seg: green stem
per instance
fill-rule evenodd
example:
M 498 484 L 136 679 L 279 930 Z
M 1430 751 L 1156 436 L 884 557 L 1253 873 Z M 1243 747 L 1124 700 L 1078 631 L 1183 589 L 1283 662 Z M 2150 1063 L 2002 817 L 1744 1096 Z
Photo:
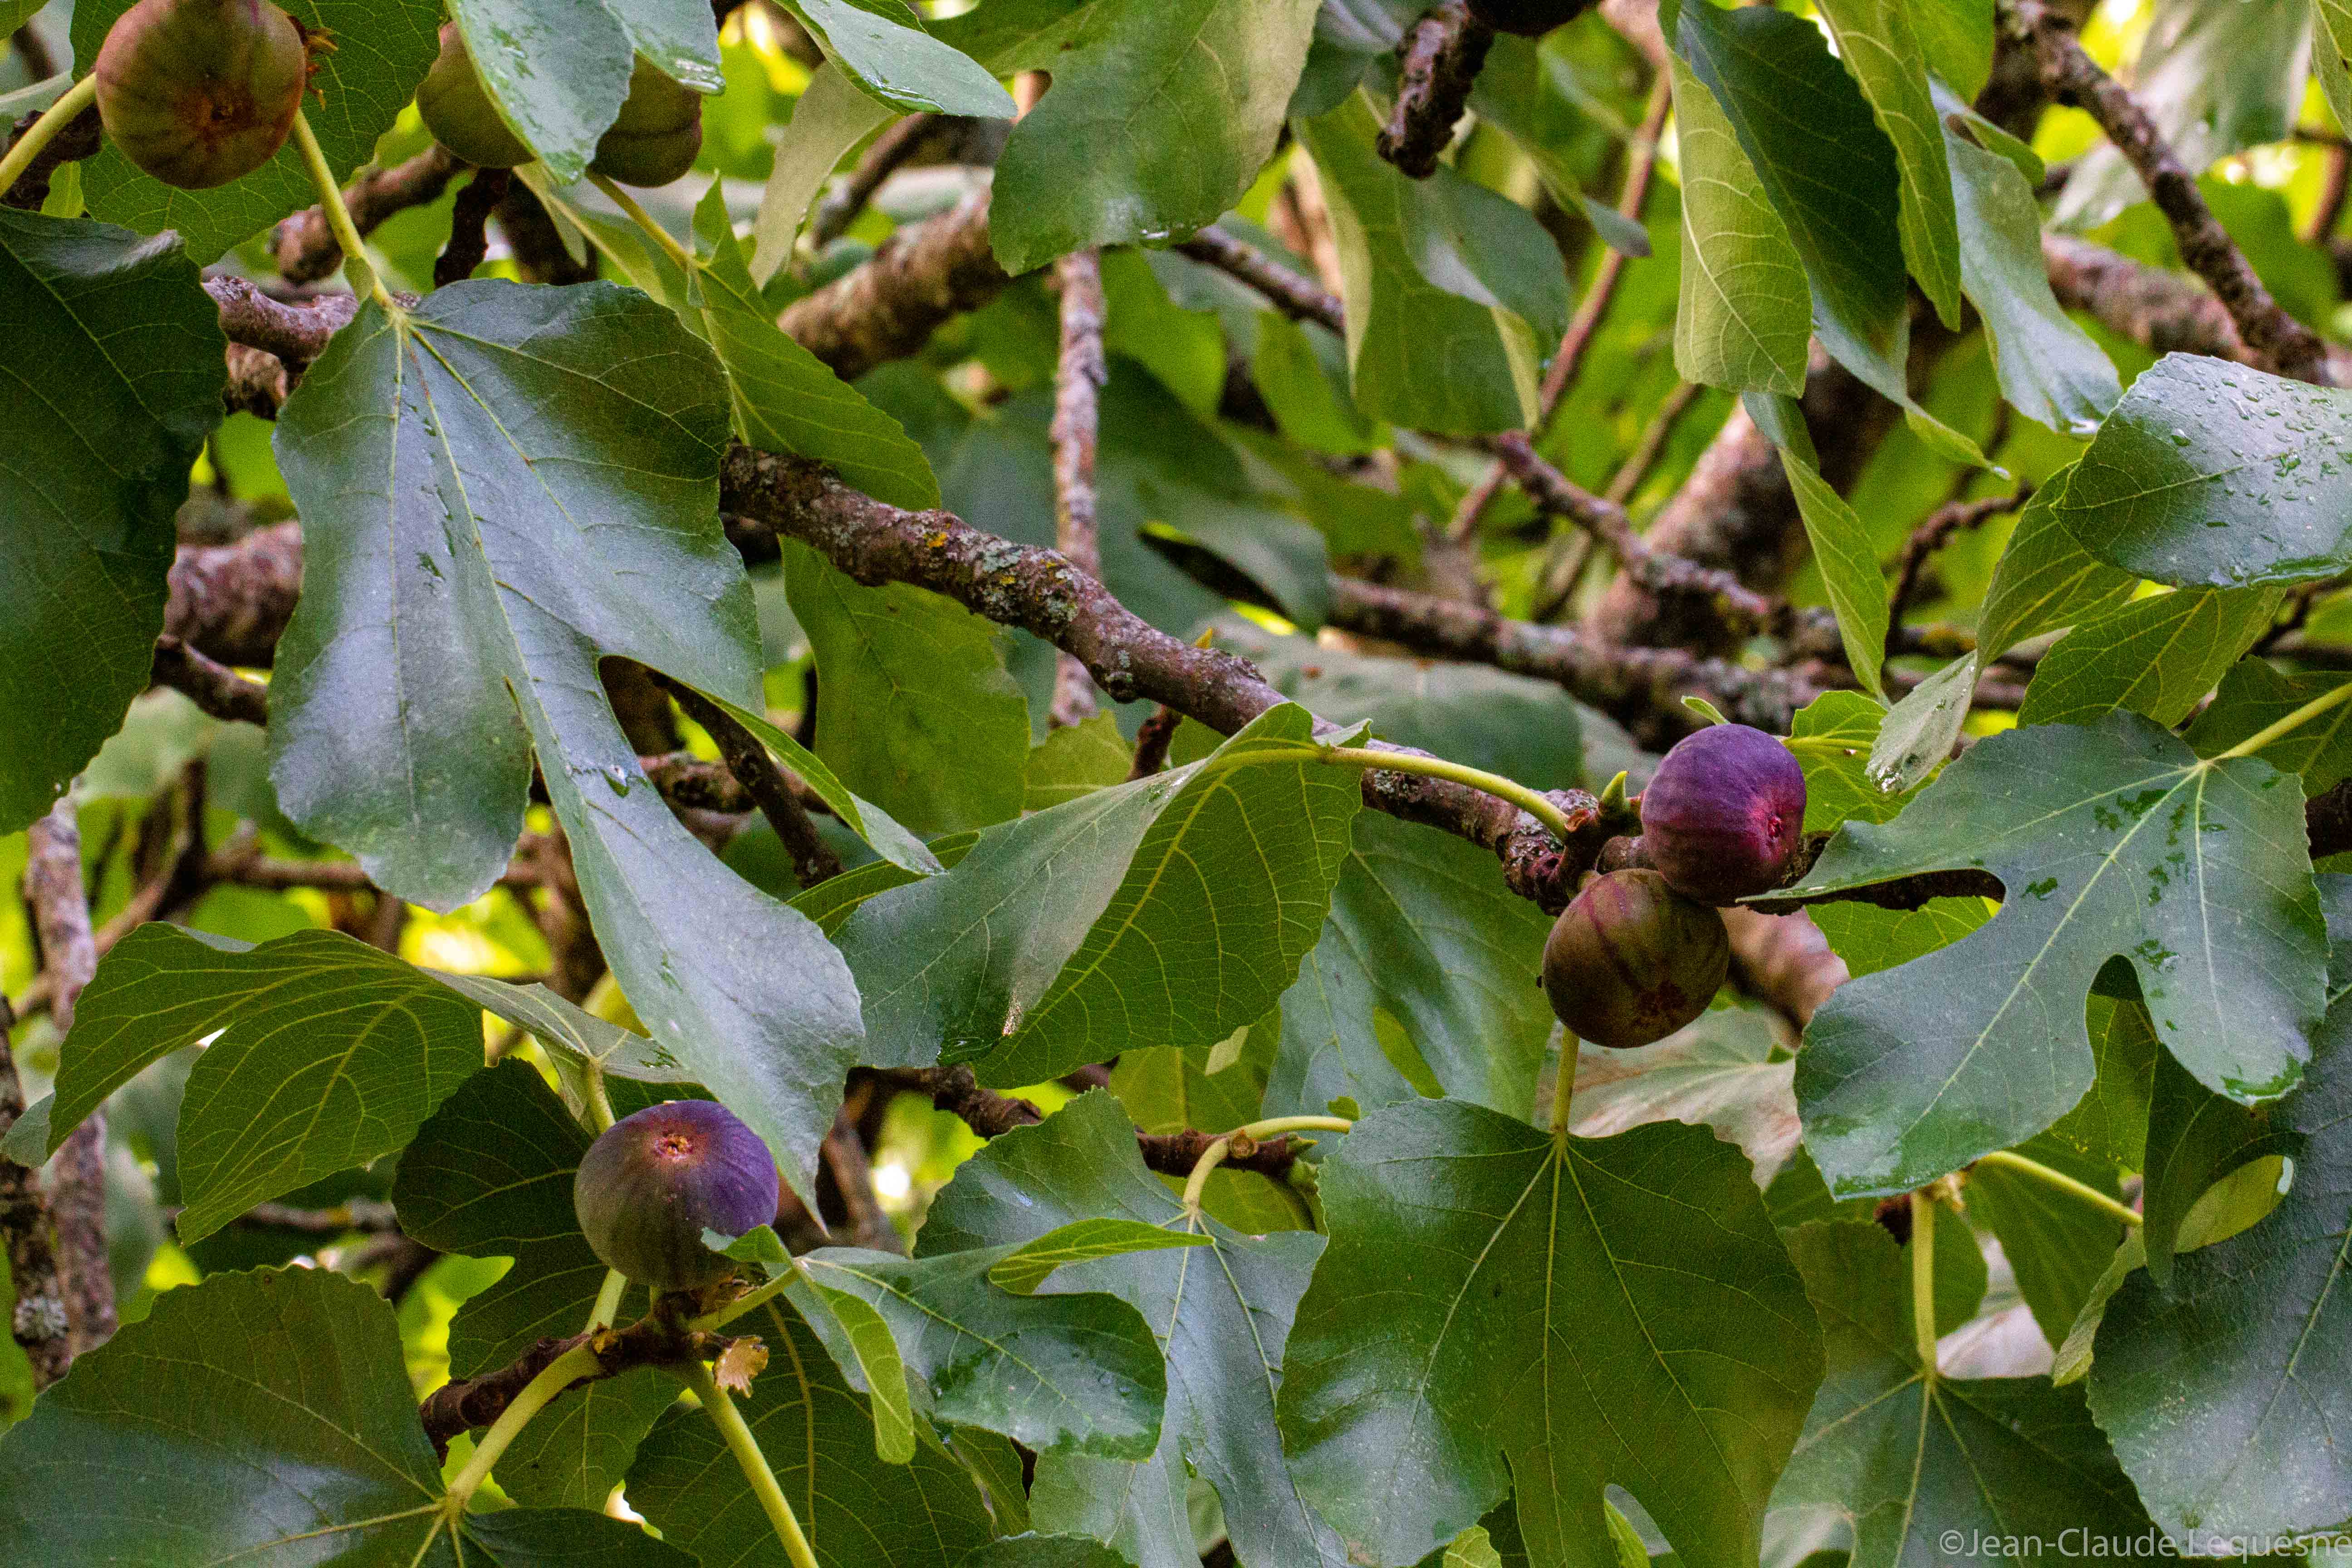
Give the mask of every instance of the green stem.
M 612 1127 L 616 1120 L 605 1086 L 605 1074 L 600 1065 L 593 1061 L 583 1063 L 583 1091 L 594 1131 L 600 1134 Z
M 667 254 L 673 263 L 690 276 L 698 265 L 694 258 L 624 189 L 603 174 L 590 170 L 587 178 Z
M 1565 844 L 1572 836 L 1572 829 L 1558 806 L 1539 793 L 1506 777 L 1443 758 L 1410 752 L 1348 747 L 1318 748 L 1317 758 L 1329 763 L 1434 777 L 1468 785 L 1510 802 L 1534 816 Z
M 1563 1031 L 1555 1074 L 1555 1089 L 1549 1127 L 1556 1141 L 1564 1138 L 1570 1120 L 1574 1075 L 1580 1053 L 1580 1040 L 1572 1032 Z
M 42 150 L 72 121 L 96 100 L 97 80 L 94 73 L 75 83 L 26 130 L 0 160 L 0 194 L 12 189 Z
M 2352 682 L 2347 682 L 2300 707 L 2211 759 L 2216 762 L 2252 755 L 2317 716 L 2352 699 Z
M 366 257 L 363 241 L 342 197 L 341 188 L 303 112 L 298 108 L 292 129 L 294 141 L 320 198 L 321 209 L 343 254 L 346 272 L 354 289 L 388 311 L 396 307 Z
M 1293 1115 L 1268 1119 L 1247 1124 L 1235 1130 L 1230 1136 L 1245 1136 L 1259 1140 L 1297 1131 L 1314 1131 L 1345 1132 L 1352 1130 L 1353 1122 L 1349 1119 L 1326 1115 Z
M 614 1322 L 628 1280 L 618 1269 L 608 1269 L 584 1331 L 592 1333 Z
M 2008 1169 L 2032 1178 L 2088 1204 L 2129 1227 L 2143 1225 L 2143 1215 L 2116 1199 L 2060 1172 L 2024 1156 L 2007 1151 L 1998 1151 L 1981 1156 L 1975 1163 Z
M 1187 1215 L 1197 1215 L 1201 1209 L 1207 1182 L 1213 1170 L 1229 1156 L 1232 1139 L 1230 1135 L 1215 1139 L 1203 1152 L 1190 1173 L 1182 1194 L 1182 1205 Z
M 583 1343 L 559 1356 L 529 1383 L 481 1437 L 467 1465 L 450 1483 L 446 1505 L 453 1514 L 460 1512 L 488 1474 L 501 1454 L 531 1418 L 573 1381 L 597 1373 L 602 1367 L 594 1350 Z
M 1937 1204 L 1933 1194 L 1921 1189 L 1909 1194 L 1912 1224 L 1907 1247 L 1910 1254 L 1916 1346 L 1926 1376 L 1931 1383 L 1937 1375 L 1937 1342 L 1934 1279 L 1934 1231 Z
M 688 1383 L 715 1423 L 768 1518 L 794 1568 L 819 1568 L 815 1555 L 755 1437 L 724 1391 L 699 1361 L 689 1363 L 685 1370 Z

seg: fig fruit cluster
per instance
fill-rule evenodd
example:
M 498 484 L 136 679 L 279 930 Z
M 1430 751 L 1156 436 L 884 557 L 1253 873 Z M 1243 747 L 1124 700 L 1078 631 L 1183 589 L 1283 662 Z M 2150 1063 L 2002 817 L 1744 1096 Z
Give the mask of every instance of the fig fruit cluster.
M 125 157 L 145 173 L 178 189 L 207 189 L 238 179 L 268 163 L 289 137 L 311 74 L 310 37 L 298 21 L 268 0 L 140 0 L 111 25 L 94 66 L 97 104 L 105 132 Z
M 1544 949 L 1541 979 L 1557 1016 L 1578 1037 L 1612 1049 L 1653 1044 L 1703 1014 L 1728 971 L 1728 935 L 1717 908 L 1780 886 L 1801 841 L 1806 794 L 1802 769 L 1780 740 L 1747 726 L 1724 723 L 1686 737 L 1667 753 L 1640 801 L 1642 868 L 1592 878 L 1555 923 Z
M 724 1107 L 709 1100 L 678 1100 L 654 1105 L 616 1121 L 590 1146 L 575 1174 L 574 1208 L 582 1230 L 598 1258 L 631 1280 L 660 1292 L 698 1288 L 725 1278 L 735 1266 L 703 1244 L 705 1230 L 735 1237 L 774 1221 L 781 1184 L 771 1152 L 755 1132 Z
M 1468 0 L 1467 8 L 1472 17 L 1496 31 L 1528 37 L 1539 36 L 1570 22 L 1596 4 L 1598 0 Z
M 702 147 L 701 97 L 641 58 L 635 62 L 626 99 L 614 124 L 602 135 L 589 168 L 620 184 L 647 187 L 666 184 L 688 173 Z M 456 23 L 440 28 L 440 52 L 415 96 L 419 114 L 436 142 L 462 161 L 484 168 L 509 168 L 530 162 L 536 155 L 503 119 L 481 79 Z

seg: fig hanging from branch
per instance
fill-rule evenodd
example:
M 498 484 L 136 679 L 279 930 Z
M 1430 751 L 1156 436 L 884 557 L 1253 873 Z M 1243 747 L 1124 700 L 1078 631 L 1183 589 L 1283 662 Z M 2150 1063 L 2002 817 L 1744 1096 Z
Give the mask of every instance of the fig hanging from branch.
M 267 0 L 141 0 L 111 25 L 94 66 L 98 108 L 107 134 L 128 159 L 145 173 L 176 188 L 194 190 L 221 186 L 268 163 L 288 139 L 324 40 Z

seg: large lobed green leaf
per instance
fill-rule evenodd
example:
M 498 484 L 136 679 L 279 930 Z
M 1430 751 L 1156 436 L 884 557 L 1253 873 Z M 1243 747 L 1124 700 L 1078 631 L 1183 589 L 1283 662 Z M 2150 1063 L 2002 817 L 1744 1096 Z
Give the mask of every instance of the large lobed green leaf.
M 75 1026 L 61 1049 L 49 1150 L 143 1068 L 179 1048 L 210 1038 L 190 1074 L 181 1107 L 177 1167 L 186 1203 L 177 1220 L 180 1237 L 192 1242 L 221 1227 L 252 1205 L 402 1148 L 441 1102 L 484 1063 L 480 1009 L 421 971 L 351 937 L 330 931 L 302 931 L 248 950 L 157 922 L 131 931 L 108 954 L 78 1005 Z
M 1331 1243 L 1297 1313 L 1280 1398 L 1281 1430 L 1300 1487 L 1362 1562 L 1407 1564 L 1448 1543 L 1509 1491 L 1535 1561 L 1612 1568 L 1616 1560 L 1603 1519 L 1603 1486 L 1622 1485 L 1640 1501 L 1685 1563 L 1718 1568 L 1756 1562 L 1766 1498 L 1797 1436 L 1822 1365 L 1813 1318 L 1743 1158 L 1700 1128 L 1654 1124 L 1601 1142 L 1560 1138 L 1475 1105 L 1424 1100 L 1366 1117 L 1319 1170 Z
M 338 47 L 320 57 L 312 84 L 321 96 L 306 100 L 303 110 L 337 178 L 347 178 L 372 157 L 378 139 L 392 127 L 436 55 L 440 6 L 432 0 L 293 0 L 284 8 L 312 30 L 329 32 Z M 205 265 L 279 219 L 317 202 L 318 195 L 291 137 L 267 164 L 236 180 L 205 190 L 179 190 L 139 170 L 110 142 L 80 165 L 83 195 L 91 216 L 150 233 L 168 229 L 178 232 L 191 258 Z M 135 0 L 89 0 L 73 10 L 71 39 L 75 59 L 94 62 L 108 31 Z
M 190 467 L 221 415 L 222 347 L 215 309 L 196 286 L 195 269 L 172 237 L 146 239 L 107 225 L 0 210 L 0 319 L 7 322 L 6 401 L 12 412 L 0 424 L 0 470 L 11 475 L 0 504 L 0 721 L 10 737 L 0 767 L 0 834 L 16 831 L 39 816 L 121 723 L 131 700 L 147 685 L 175 546 L 174 512 L 186 495 Z
M 2352 393 L 2299 383 L 2217 359 L 2175 353 L 2136 379 L 2075 468 L 2056 513 L 2089 553 L 2115 567 L 2161 582 L 2221 587 L 2286 584 L 2335 575 L 2352 563 L 2352 462 L 2343 455 L 2352 432 Z
M 1137 1563 L 1181 1562 L 1193 1550 L 1183 1502 L 1187 1468 L 1216 1489 L 1239 1563 L 1305 1567 L 1347 1562 L 1336 1536 L 1297 1493 L 1274 1431 L 1275 1400 L 1289 1323 L 1324 1241 L 1303 1230 L 1254 1237 L 1185 1209 L 1141 1161 L 1126 1110 L 1107 1093 L 1083 1095 L 1040 1126 L 1007 1132 L 962 1166 L 929 1210 L 919 1242 L 926 1257 L 1024 1242 L 1096 1215 L 1204 1236 L 1207 1247 L 1123 1255 L 1062 1269 L 1051 1289 L 1107 1291 L 1133 1307 L 1150 1325 L 1168 1360 L 1168 1400 L 1158 1448 L 1141 1462 L 1055 1455 L 1040 1458 L 1032 1502 L 1042 1528 L 1076 1528 L 1112 1542 Z
M 884 890 L 863 904 L 835 933 L 864 992 L 871 1059 L 891 1063 L 976 1058 L 983 1080 L 1007 1086 L 1040 1081 L 1139 1043 L 1209 1045 L 1264 1015 L 1292 981 L 1299 957 L 1314 943 L 1360 798 L 1354 773 L 1314 762 L 1310 714 L 1292 703 L 1271 710 L 1200 763 L 1082 797 L 989 830 L 948 874 Z
M 466 1551 L 451 1540 L 436 1458 L 417 1416 L 393 1310 L 372 1287 L 328 1269 L 221 1274 L 160 1297 L 150 1315 L 84 1357 L 0 1443 L 9 1486 L 0 1489 L 0 1552 L 8 1562 L 82 1568 L 121 1563 L 330 1563 L 395 1568 L 450 1568 L 485 1557 L 508 1568 L 690 1568 L 693 1559 L 630 1525 L 589 1510 L 526 1509 L 462 1518 Z
M 443 288 L 413 310 L 366 305 L 311 369 L 278 422 L 276 448 L 306 529 L 306 590 L 279 648 L 270 729 L 274 781 L 290 816 L 356 855 L 383 887 L 441 909 L 478 897 L 500 873 L 527 807 L 533 753 L 572 851 L 584 903 L 613 972 L 656 1040 L 766 1139 L 796 1190 L 811 1192 L 818 1148 L 860 1038 L 854 982 L 813 924 L 718 865 L 649 785 L 597 679 L 600 657 L 622 654 L 749 708 L 761 703 L 750 586 L 715 515 L 717 465 L 730 426 L 725 383 L 708 348 L 645 293 L 602 283 L 548 289 L 484 280 Z
M 2208 1087 L 2245 1102 L 2274 1098 L 2295 1083 L 2326 996 L 2326 936 L 2307 858 L 2300 786 L 2259 759 L 2198 760 L 2179 740 L 2135 714 L 2113 713 L 2094 727 L 2042 725 L 1990 738 L 1951 766 L 1892 825 L 1849 824 L 1796 890 L 1798 896 L 1968 866 L 1992 871 L 2006 889 L 2001 911 L 1987 927 L 1941 951 L 1843 986 L 1812 1019 L 1796 1076 L 1809 1149 L 1840 1194 L 1904 1191 L 2049 1127 L 2092 1087 L 2095 1065 L 2084 1026 L 2084 997 L 2110 958 L 2127 958 L 2163 1044 Z
M 1961 1560 L 2005 1563 L 2059 1563 L 2077 1554 L 2158 1562 L 2146 1516 L 2076 1389 L 2053 1388 L 2044 1378 L 1956 1379 L 1938 1376 L 1920 1363 L 1914 1332 L 1909 1258 L 1880 1226 L 1864 1220 L 1809 1224 L 1791 1234 L 1789 1245 L 1819 1318 L 1828 1353 L 1828 1374 L 1771 1501 L 1775 1534 L 1811 1544 L 1850 1537 L 1853 1568 L 1880 1568 Z M 1948 1216 L 1937 1236 L 1958 1224 Z

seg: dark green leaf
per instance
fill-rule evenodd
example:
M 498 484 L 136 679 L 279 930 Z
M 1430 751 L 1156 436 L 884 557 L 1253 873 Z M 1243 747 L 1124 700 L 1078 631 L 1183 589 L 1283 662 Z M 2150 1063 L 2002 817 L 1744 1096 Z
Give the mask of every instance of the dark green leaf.
M 75 1028 L 64 1047 L 49 1128 L 51 1151 L 117 1088 L 167 1053 L 212 1037 L 190 1075 L 182 1105 L 177 1169 L 187 1205 L 177 1221 L 183 1238 L 200 1239 L 257 1203 L 402 1147 L 444 1100 L 483 1064 L 479 1010 L 416 969 L 353 938 L 328 931 L 301 931 L 248 950 L 230 951 L 169 924 L 151 923 L 133 931 L 110 951 L 79 1004 Z
M 2352 393 L 2305 384 L 2221 360 L 2175 353 L 2138 377 L 2077 465 L 2056 513 L 2091 555 L 2112 565 L 2160 582 L 2226 587 L 2290 584 L 2334 575 L 2352 563 Z
M 1323 1243 L 1309 1231 L 1248 1237 L 1211 1218 L 1187 1215 L 1172 1193 L 1141 1163 L 1126 1110 L 1108 1094 L 1084 1095 L 1040 1126 L 1005 1133 L 964 1165 L 930 1209 L 919 1242 L 926 1255 L 1004 1246 L 1102 1215 L 1205 1238 L 1204 1249 L 1135 1253 L 1065 1268 L 1045 1288 L 1056 1291 L 1101 1290 L 1115 1295 L 1139 1311 L 1159 1339 L 1169 1363 L 1169 1397 L 1158 1449 L 1141 1464 L 1055 1458 L 1040 1460 L 1034 1501 L 1041 1527 L 1080 1529 L 1117 1545 L 1135 1563 L 1174 1561 L 1192 1549 L 1181 1503 L 1187 1468 L 1217 1489 L 1238 1561 L 1254 1564 L 1339 1564 L 1347 1561 L 1339 1541 L 1297 1494 L 1274 1432 L 1274 1399 L 1291 1318 Z M 1055 1499 L 1065 1500 L 1063 1514 L 1045 1511 Z M 1173 1497 L 1174 1509 L 1149 1505 Z
M 278 651 L 272 712 L 273 777 L 291 817 L 357 855 L 381 886 L 436 908 L 471 900 L 496 879 L 522 825 L 534 748 L 604 954 L 650 1035 L 768 1141 L 794 1188 L 805 1193 L 859 1034 L 854 983 L 814 925 L 717 864 L 647 784 L 596 677 L 599 656 L 621 654 L 750 708 L 761 705 L 750 585 L 715 514 L 717 462 L 727 434 L 726 385 L 708 350 L 644 293 L 599 283 L 553 289 L 482 280 L 448 286 L 412 310 L 365 306 L 306 376 L 278 425 L 279 461 L 305 523 L 305 592 Z
M 2184 736 L 2199 755 L 2211 756 L 2234 745 L 2343 684 L 2341 671 L 2304 671 L 2283 673 L 2261 658 L 2242 660 L 2224 676 L 2212 701 L 2199 712 Z M 2281 771 L 2300 774 L 2306 796 L 2315 796 L 2352 773 L 2352 705 L 2337 707 L 2314 718 L 2253 753 Z
M 2086 1028 L 2098 1065 L 2094 1089 L 2050 1130 L 2050 1137 L 2082 1155 L 2099 1162 L 2109 1169 L 2142 1170 L 2148 1131 L 2152 1087 L 2161 1050 L 2145 1005 L 2136 999 L 2124 1000 L 2102 994 L 2095 984 L 2086 1009 Z
M 2017 1284 L 2042 1333 L 2053 1348 L 2063 1342 L 2126 1227 L 2081 1198 L 2006 1166 L 1986 1163 L 1971 1170 L 1966 1188 L 1971 1218 L 1993 1230 L 2016 1274 Z M 2016 1152 L 2113 1197 L 2120 1197 L 2115 1165 L 2077 1154 L 2051 1131 L 2028 1142 Z
M 896 0 L 788 0 L 789 6 L 817 39 L 827 58 L 879 102 L 902 110 L 1007 119 L 1015 115 L 1015 102 L 987 69 L 956 48 L 929 36 L 916 14 Z
M 1315 0 L 1097 0 L 1063 26 L 1004 50 L 964 44 L 995 70 L 1049 69 L 1055 89 L 1019 122 L 998 162 L 991 244 L 1005 270 L 1017 276 L 1069 251 L 1092 246 L 1159 242 L 1212 223 L 1247 190 L 1274 147 L 1312 34 Z
M 2294 1160 L 2294 1183 L 2275 1211 L 2250 1230 L 2173 1260 L 2168 1291 L 2146 1276 L 2129 1277 L 2107 1306 L 2090 1376 L 2091 1405 L 2153 1515 L 2176 1537 L 2315 1531 L 2352 1514 L 2352 1468 L 2341 1452 L 2342 1391 L 2352 1377 L 2352 1297 L 2343 1279 L 2352 1247 L 2352 1003 L 2339 1001 L 2328 1012 L 2304 1088 L 2273 1114 L 2281 1150 Z
M 425 1123 L 401 1161 L 392 1196 L 405 1234 L 439 1250 L 515 1260 L 508 1273 L 460 1308 L 449 1332 L 452 1375 L 469 1376 L 509 1363 L 542 1337 L 565 1337 L 583 1330 L 607 1271 L 579 1231 L 572 1203 L 573 1175 L 590 1140 L 527 1063 L 509 1060 L 470 1080 Z
M 1118 730 L 1115 714 L 1102 710 L 1076 724 L 1051 730 L 1044 742 L 1031 751 L 1024 771 L 1024 809 L 1033 811 L 1043 810 L 1126 781 L 1133 764 L 1132 749 Z
M 1354 773 L 1314 763 L 1307 710 L 1288 703 L 1267 712 L 1202 763 L 1091 795 L 989 831 L 950 873 L 877 895 L 839 928 L 837 938 L 864 987 L 874 1060 L 980 1059 L 982 1079 L 1007 1086 L 1034 1082 L 1115 1055 L 1139 1038 L 1173 1045 L 1211 1044 L 1265 1014 L 1293 978 L 1297 960 L 1313 943 L 1360 798 Z
M 624 1479 L 641 1441 L 656 1421 L 677 1397 L 678 1384 L 670 1375 L 653 1368 L 639 1368 L 617 1377 L 588 1383 L 545 1409 L 523 1429 L 499 1459 L 495 1472 L 499 1487 L 512 1499 L 531 1508 L 603 1509 L 613 1488 Z M 578 1332 L 578 1324 L 561 1331 Z
M 1830 1372 L 1771 1501 L 1775 1530 L 1801 1541 L 1851 1539 L 1853 1568 L 1970 1558 L 2002 1563 L 2056 1562 L 2062 1530 L 2117 1557 L 2154 1561 L 2156 1551 L 2128 1542 L 2149 1531 L 2144 1513 L 2077 1391 L 2053 1388 L 2042 1378 L 1957 1379 L 1933 1376 L 1919 1364 L 1914 1334 L 1908 1257 L 1882 1228 L 1867 1221 L 1806 1225 L 1789 1238 L 1827 1342 Z M 1937 1231 L 1961 1228 L 1948 1217 Z
M 452 0 L 451 10 L 480 79 L 505 122 L 542 161 L 552 178 L 566 183 L 581 178 L 602 134 L 611 125 L 626 96 L 635 50 L 625 23 L 603 0 Z
M 1683 171 L 1681 297 L 1675 319 L 1675 367 L 1685 378 L 1705 384 L 1795 395 L 1802 390 L 1811 325 L 1809 285 L 1787 226 L 1758 188 L 1757 173 L 1714 94 L 1680 58 L 1670 57 Z
M 1809 1145 L 1833 1189 L 1844 1194 L 1906 1190 L 2049 1127 L 2093 1085 L 2095 1065 L 2083 1025 L 2084 995 L 2110 957 L 2129 958 L 2162 1041 L 2208 1087 L 2246 1102 L 2276 1097 L 2294 1084 L 2326 992 L 2325 926 L 2308 873 L 2300 789 L 2256 759 L 2200 763 L 2176 738 L 2135 715 L 2113 714 L 2090 730 L 2058 724 L 2010 731 L 1980 742 L 1889 826 L 1848 826 L 1800 887 L 1801 892 L 1868 885 L 1911 873 L 1971 866 L 1993 871 L 2008 892 L 2000 912 L 1988 927 L 1940 952 L 1843 986 L 1812 1019 L 1796 1076 Z
M 456 1568 L 450 1547 L 434 1542 L 441 1528 L 439 1466 L 416 1414 L 392 1309 L 371 1286 L 327 1269 L 301 1268 L 223 1275 L 160 1296 L 149 1316 L 77 1360 L 72 1376 L 47 1392 L 29 1416 L 0 1437 L 0 1464 L 11 1479 L 0 1510 L 0 1559 L 68 1568 L 126 1563 L 339 1562 Z
M 328 163 L 339 180 L 347 178 L 372 156 L 378 138 L 390 130 L 436 55 L 440 7 L 431 0 L 293 0 L 284 8 L 314 32 L 323 30 L 344 39 L 344 47 L 319 58 L 312 83 L 325 100 L 310 100 L 304 109 Z M 140 171 L 110 142 L 79 165 L 83 195 L 91 216 L 146 232 L 177 230 L 191 258 L 207 266 L 234 246 L 320 199 L 291 137 L 262 168 L 220 186 L 195 191 L 176 189 Z M 76 60 L 93 62 L 110 29 L 134 0 L 92 0 L 73 9 L 71 40 Z
M 2018 719 L 2020 724 L 2091 722 L 2116 708 L 2126 709 L 2169 727 L 2186 719 L 2270 623 L 2280 598 L 2275 590 L 2185 589 L 2136 601 L 2113 614 L 2076 627 L 2038 663 Z
M 196 286 L 195 269 L 170 237 L 147 240 L 106 225 L 51 219 L 9 210 L 0 213 L 0 318 L 9 322 L 11 413 L 0 426 L 0 469 L 14 475 L 0 506 L 0 719 L 12 737 L 0 767 L 0 832 L 15 832 L 38 817 L 120 724 L 133 697 L 147 685 L 174 550 L 173 513 L 187 493 L 189 468 L 220 416 L 221 337 L 215 307 Z
M 1767 1493 L 1797 1436 L 1822 1368 L 1811 1315 L 1742 1157 L 1705 1131 L 1676 1125 L 1644 1126 L 1607 1141 L 1563 1140 L 1480 1107 L 1426 1100 L 1375 1111 L 1320 1166 L 1331 1243 L 1297 1311 L 1281 1397 L 1281 1428 L 1301 1488 L 1362 1561 L 1410 1563 L 1454 1538 L 1509 1490 L 1536 1560 L 1568 1561 L 1606 1541 L 1602 1487 L 1612 1480 L 1635 1494 L 1681 1557 L 1699 1563 L 1754 1561 Z
M 961 1568 L 1121 1568 L 1123 1559 L 1101 1544 L 1087 1537 L 1060 1534 L 1025 1534 L 993 1541 L 965 1559 Z
M 844 1382 L 814 1334 L 789 1312 L 771 1310 L 741 1321 L 742 1329 L 759 1331 L 771 1354 L 768 1365 L 739 1405 L 824 1568 L 955 1568 L 993 1533 L 979 1492 L 963 1467 L 932 1443 L 922 1443 L 908 1466 L 879 1464 L 865 1401 Z M 626 1497 L 675 1544 L 707 1564 L 740 1568 L 790 1568 L 784 1551 L 711 1422 L 700 1411 L 677 1408 L 655 1425 L 628 1475 Z
M 1951 168 L 1946 155 L 1945 132 L 1931 95 L 1927 59 L 1912 20 L 1913 0 L 1826 0 L 1819 6 L 1847 70 L 1854 77 L 1878 123 L 1895 150 L 1900 178 L 1898 220 L 1904 254 L 1911 272 L 1946 325 L 1956 328 L 1960 324 L 1961 242 Z
M 602 1498 L 583 1508 L 520 1508 L 468 1516 L 463 1524 L 470 1559 L 477 1552 L 487 1552 L 499 1568 L 696 1568 L 697 1558 L 650 1535 L 635 1523 L 601 1513 Z
M 922 833 L 967 830 L 1015 816 L 1022 809 L 1031 729 L 1026 699 L 1005 668 L 996 626 L 950 600 L 903 583 L 867 587 L 849 579 L 804 543 L 783 542 L 787 587 L 795 616 L 808 635 L 820 677 L 816 750 L 845 783 Z

